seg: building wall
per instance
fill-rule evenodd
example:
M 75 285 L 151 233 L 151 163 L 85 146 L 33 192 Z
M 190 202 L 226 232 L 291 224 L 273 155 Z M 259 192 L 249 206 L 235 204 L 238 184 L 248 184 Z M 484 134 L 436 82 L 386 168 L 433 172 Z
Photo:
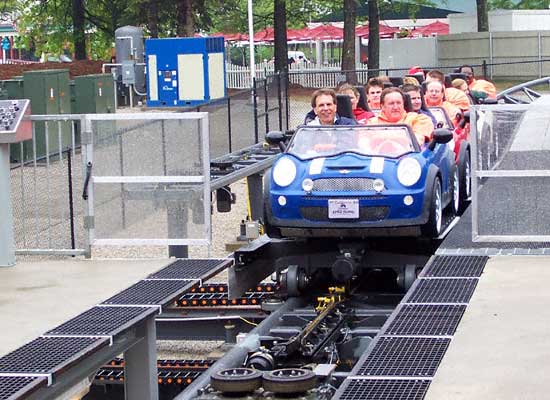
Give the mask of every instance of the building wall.
M 408 69 L 412 66 L 416 65 L 427 66 L 434 66 L 438 64 L 438 42 L 436 37 L 427 37 L 423 38 L 380 40 L 380 69 L 393 68 L 397 68 Z M 388 74 L 391 76 L 402 76 L 404 71 L 396 71 Z
M 487 68 L 491 78 L 532 79 L 550 75 L 550 62 L 537 62 L 545 59 L 550 60 L 550 31 L 541 31 L 491 32 L 455 34 L 437 37 L 438 45 L 438 65 L 445 66 L 459 66 L 465 64 L 480 64 L 484 61 L 489 64 L 500 64 Z
M 550 10 L 497 10 L 488 12 L 489 22 L 489 31 L 494 32 L 523 31 L 538 30 L 546 30 L 550 25 Z M 477 32 L 477 18 L 475 14 L 450 14 L 448 17 L 451 34 L 471 32 Z

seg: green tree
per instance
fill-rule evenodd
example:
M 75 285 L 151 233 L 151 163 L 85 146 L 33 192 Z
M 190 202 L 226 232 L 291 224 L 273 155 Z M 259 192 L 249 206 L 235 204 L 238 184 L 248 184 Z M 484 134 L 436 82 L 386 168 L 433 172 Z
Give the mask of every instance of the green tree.
M 480 32 L 487 32 L 489 29 L 488 17 L 487 0 L 476 0 L 477 10 L 477 31 Z
M 341 67 L 342 71 L 346 71 L 346 80 L 350 83 L 357 84 L 357 78 L 355 73 L 350 71 L 355 71 L 355 40 L 356 12 L 356 0 L 344 0 L 344 34 L 343 41 L 342 62 Z

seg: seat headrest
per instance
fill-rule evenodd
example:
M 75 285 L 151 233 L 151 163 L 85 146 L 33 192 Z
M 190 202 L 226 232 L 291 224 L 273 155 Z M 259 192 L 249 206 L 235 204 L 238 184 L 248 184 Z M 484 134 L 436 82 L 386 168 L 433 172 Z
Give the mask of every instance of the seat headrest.
M 341 94 L 337 94 L 337 112 L 339 116 L 343 117 L 354 118 L 353 109 L 352 110 L 351 100 L 348 95 Z

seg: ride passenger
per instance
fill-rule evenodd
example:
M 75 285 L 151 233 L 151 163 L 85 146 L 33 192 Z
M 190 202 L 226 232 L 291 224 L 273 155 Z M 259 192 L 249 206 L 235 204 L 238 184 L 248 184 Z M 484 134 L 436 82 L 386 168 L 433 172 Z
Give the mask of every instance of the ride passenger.
M 315 118 L 308 122 L 307 125 L 357 125 L 356 121 L 353 119 L 339 116 L 336 111 L 337 106 L 336 103 L 336 92 L 332 89 L 325 88 L 316 90 L 312 95 L 311 102 L 315 116 Z
M 377 77 L 369 79 L 369 80 L 366 86 L 367 97 L 367 101 L 368 105 L 371 110 L 380 109 L 380 101 L 382 90 L 383 92 L 384 85 L 383 81 Z
M 445 90 L 444 86 L 441 82 L 437 81 L 429 81 L 426 86 L 426 92 L 425 96 L 426 104 L 430 107 L 443 107 L 449 116 L 455 128 L 458 124 L 458 123 L 462 118 L 462 113 L 461 109 L 456 106 L 448 101 L 445 100 Z
M 423 96 L 421 87 L 418 85 L 409 84 L 405 84 L 402 88 L 403 92 L 409 95 L 411 102 L 412 107 L 414 112 L 428 116 L 431 120 L 434 126 L 434 128 L 437 127 L 437 121 L 433 114 L 428 108 L 425 103 Z
M 456 88 L 461 90 L 467 94 L 472 100 L 474 104 L 478 104 L 479 103 L 483 100 L 488 97 L 488 94 L 484 92 L 472 90 L 470 90 L 466 81 L 462 79 L 458 78 L 452 81 L 452 85 Z
M 369 118 L 375 117 L 373 112 L 365 110 L 357 105 L 358 103 L 360 94 L 358 90 L 352 84 L 345 83 L 339 87 L 338 92 L 339 94 L 343 94 L 349 96 L 351 101 L 352 109 L 355 119 L 358 124 L 365 124 Z
M 381 94 L 381 111 L 379 115 L 368 120 L 367 125 L 371 125 L 406 124 L 410 126 L 418 141 L 421 146 L 430 141 L 432 137 L 434 126 L 430 118 L 423 114 L 419 114 L 415 112 L 406 112 L 404 107 L 405 101 L 405 95 L 402 90 L 396 87 L 390 87 L 383 90 Z
M 468 65 L 464 65 L 460 67 L 459 72 L 466 76 L 466 81 L 468 85 L 470 91 L 475 91 L 482 92 L 486 93 L 488 97 L 492 99 L 496 99 L 496 88 L 493 83 L 486 80 L 480 79 L 475 79 L 473 66 Z
M 470 107 L 471 103 L 470 99 L 467 94 L 460 90 L 453 87 L 448 87 L 450 88 L 445 88 L 445 97 L 447 101 L 453 104 L 459 108 L 464 112 L 468 111 Z M 430 70 L 426 76 L 426 84 L 430 82 L 435 80 L 441 82 L 445 87 L 445 75 L 441 71 L 437 70 Z

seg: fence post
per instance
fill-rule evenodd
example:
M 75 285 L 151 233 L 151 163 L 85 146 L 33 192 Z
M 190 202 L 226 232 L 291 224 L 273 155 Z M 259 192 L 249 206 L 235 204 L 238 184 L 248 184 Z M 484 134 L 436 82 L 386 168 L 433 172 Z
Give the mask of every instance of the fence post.
M 70 226 L 71 244 L 71 248 L 74 249 L 76 248 L 75 238 L 74 223 L 74 203 L 73 196 L 72 173 L 72 165 L 71 148 L 69 148 L 67 152 L 67 163 L 69 198 L 69 210 Z
M 258 143 L 259 139 L 258 140 L 259 134 L 258 120 L 257 99 L 257 85 L 256 78 L 253 78 L 253 83 L 252 92 L 253 102 L 254 124 L 254 133 L 255 143 Z
M 265 133 L 269 132 L 269 109 L 268 88 L 268 81 L 267 74 L 264 80 L 264 102 L 265 122 Z
M 276 76 L 277 76 L 277 87 L 278 107 L 279 128 L 280 132 L 281 131 L 283 130 L 282 123 L 282 95 L 281 78 L 281 74 L 279 71 Z
M 227 96 L 227 101 L 228 121 L 228 152 L 232 154 L 232 137 L 231 118 L 231 98 Z
M 540 32 L 537 33 L 538 45 L 538 50 L 539 70 L 539 79 L 542 78 L 543 69 L 542 66 L 542 37 Z
M 0 143 L 0 221 L 2 221 L 0 224 L 0 267 L 7 267 L 15 265 L 15 247 L 13 231 L 13 218 L 11 202 L 10 177 L 10 152 L 8 143 Z
M 486 60 L 483 60 L 482 65 L 483 76 L 486 81 L 487 78 L 487 65 Z

